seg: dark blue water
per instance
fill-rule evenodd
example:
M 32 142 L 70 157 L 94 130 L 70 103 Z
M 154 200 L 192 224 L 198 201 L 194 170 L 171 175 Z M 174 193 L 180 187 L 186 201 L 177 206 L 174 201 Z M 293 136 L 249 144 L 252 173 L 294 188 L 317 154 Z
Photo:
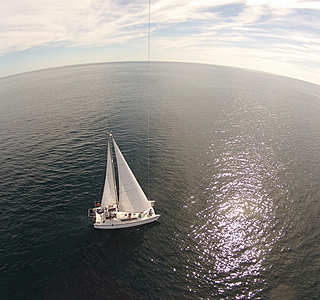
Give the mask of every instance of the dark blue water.
M 282 299 L 320 299 L 319 223 L 320 188 L 320 86 L 273 75 L 215 66 L 173 63 L 151 63 L 149 69 L 145 63 L 112 63 L 50 69 L 0 79 L 0 160 L 1 164 L 0 215 L 0 299 Z M 131 229 L 112 231 L 94 231 L 86 210 L 101 198 L 104 178 L 107 133 L 110 129 L 140 183 L 151 199 L 156 199 L 156 211 L 162 215 L 158 223 Z M 148 151 L 148 118 L 150 122 Z M 148 152 L 150 173 L 148 178 Z

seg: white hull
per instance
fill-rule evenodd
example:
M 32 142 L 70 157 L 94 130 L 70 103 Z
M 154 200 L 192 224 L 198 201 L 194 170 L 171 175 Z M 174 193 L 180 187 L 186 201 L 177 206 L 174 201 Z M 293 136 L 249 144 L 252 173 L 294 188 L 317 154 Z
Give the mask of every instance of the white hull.
M 94 223 L 94 228 L 97 229 L 113 229 L 128 228 L 142 225 L 150 223 L 156 221 L 161 216 L 159 215 L 152 215 L 154 216 L 150 216 L 139 219 L 128 220 L 108 219 L 101 223 Z

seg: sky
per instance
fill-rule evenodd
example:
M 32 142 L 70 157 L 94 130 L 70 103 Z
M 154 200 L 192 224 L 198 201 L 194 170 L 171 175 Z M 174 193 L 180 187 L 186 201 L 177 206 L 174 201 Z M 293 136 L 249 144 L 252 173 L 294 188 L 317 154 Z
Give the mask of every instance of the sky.
M 150 0 L 150 61 L 171 61 L 201 63 L 236 67 L 278 74 L 320 84 L 320 0 L 157 0 Z M 9 0 L 0 0 L 0 77 L 41 69 L 69 65 L 103 62 L 128 61 L 148 61 L 149 0 Z

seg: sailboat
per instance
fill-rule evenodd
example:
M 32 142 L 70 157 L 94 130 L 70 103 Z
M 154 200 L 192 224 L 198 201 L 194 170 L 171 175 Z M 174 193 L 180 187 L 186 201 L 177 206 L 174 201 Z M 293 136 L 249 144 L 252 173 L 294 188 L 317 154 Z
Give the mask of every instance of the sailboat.
M 155 213 L 154 206 L 155 201 L 149 201 L 127 163 L 115 141 L 111 133 L 109 133 L 108 142 L 107 160 L 106 173 L 103 193 L 101 203 L 97 203 L 94 208 L 90 208 L 88 211 L 88 216 L 94 217 L 94 228 L 99 229 L 115 229 L 132 227 L 154 222 L 161 216 Z M 117 192 L 117 187 L 112 150 L 112 144 L 114 149 L 117 164 L 119 192 Z

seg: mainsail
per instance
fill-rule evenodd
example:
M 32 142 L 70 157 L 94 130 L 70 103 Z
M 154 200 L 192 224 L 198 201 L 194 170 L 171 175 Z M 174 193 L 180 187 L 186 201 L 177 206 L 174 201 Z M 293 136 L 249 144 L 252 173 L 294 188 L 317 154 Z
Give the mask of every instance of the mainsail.
M 124 158 L 117 145 L 115 141 L 113 140 L 115 151 L 118 169 L 119 189 L 119 211 L 135 212 L 137 213 L 145 211 L 150 208 L 150 204 L 147 198 L 135 177 Z
M 115 178 L 113 161 L 112 154 L 111 142 L 111 138 L 109 136 L 108 143 L 107 164 L 105 181 L 103 194 L 101 203 L 101 207 L 103 208 L 109 205 L 112 205 L 117 203 L 117 195 Z

